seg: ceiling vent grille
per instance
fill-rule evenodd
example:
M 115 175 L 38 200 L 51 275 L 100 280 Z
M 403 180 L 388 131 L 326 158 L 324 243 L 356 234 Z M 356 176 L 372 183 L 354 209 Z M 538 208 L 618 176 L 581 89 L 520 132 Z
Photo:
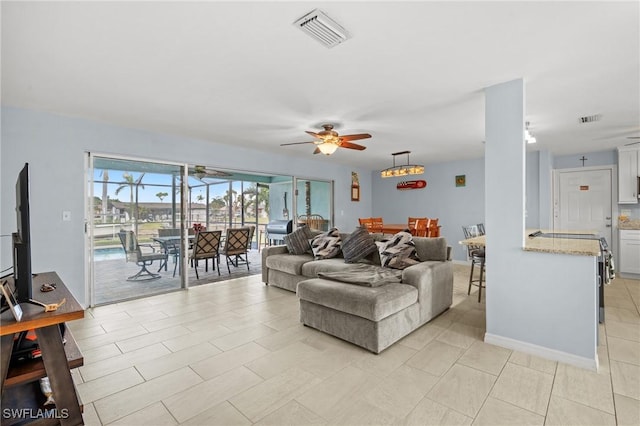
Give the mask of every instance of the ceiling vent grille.
M 341 26 L 319 9 L 315 9 L 294 22 L 296 26 L 326 47 L 331 48 L 345 41 L 350 38 L 350 34 Z
M 601 120 L 602 116 L 601 114 L 597 114 L 593 115 L 585 116 L 579 118 L 579 123 L 583 124 L 588 123 L 596 122 Z

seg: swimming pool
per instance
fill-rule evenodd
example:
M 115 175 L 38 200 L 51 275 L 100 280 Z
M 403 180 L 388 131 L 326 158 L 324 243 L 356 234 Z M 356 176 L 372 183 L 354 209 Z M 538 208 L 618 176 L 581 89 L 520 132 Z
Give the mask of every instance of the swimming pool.
M 94 249 L 94 261 L 112 260 L 123 259 L 125 258 L 125 254 L 123 248 L 119 247 L 109 247 L 105 248 L 98 248 Z

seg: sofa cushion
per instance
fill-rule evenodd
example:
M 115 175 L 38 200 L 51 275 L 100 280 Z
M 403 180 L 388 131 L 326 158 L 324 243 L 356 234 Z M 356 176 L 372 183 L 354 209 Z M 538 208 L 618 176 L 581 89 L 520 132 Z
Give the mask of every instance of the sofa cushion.
M 376 243 L 379 249 L 380 257 L 382 266 L 397 269 L 402 269 L 419 263 L 419 259 L 417 255 L 415 247 L 412 241 L 412 235 L 408 232 L 403 231 L 396 234 L 387 241 Z
M 266 265 L 268 268 L 295 275 L 302 275 L 302 268 L 304 264 L 313 260 L 313 256 L 309 254 L 296 255 L 286 254 L 277 254 L 266 257 Z
M 316 260 L 333 258 L 339 254 L 341 249 L 341 239 L 340 234 L 337 228 L 331 228 L 330 230 L 317 236 L 310 240 L 312 250 Z
M 299 298 L 322 306 L 361 317 L 373 321 L 379 321 L 408 307 L 417 302 L 418 292 L 415 287 L 404 284 L 388 284 L 377 287 L 365 287 L 318 278 L 303 281 L 298 284 L 297 293 Z
M 430 238 L 414 237 L 413 241 L 418 257 L 422 261 L 447 261 L 447 242 L 444 237 Z
M 311 251 L 311 246 L 309 240 L 314 236 L 306 224 L 300 227 L 291 233 L 284 237 L 284 241 L 290 254 L 298 255 L 306 253 Z
M 306 277 L 312 278 L 316 278 L 320 272 L 337 272 L 346 270 L 353 266 L 353 264 L 348 264 L 344 262 L 344 259 L 336 257 L 338 258 L 318 260 L 313 260 L 304 264 L 301 269 L 302 274 Z
M 354 231 L 345 238 L 343 240 L 341 247 L 343 254 L 346 263 L 355 263 L 373 253 L 377 248 L 373 238 L 369 233 L 365 227 L 357 227 Z

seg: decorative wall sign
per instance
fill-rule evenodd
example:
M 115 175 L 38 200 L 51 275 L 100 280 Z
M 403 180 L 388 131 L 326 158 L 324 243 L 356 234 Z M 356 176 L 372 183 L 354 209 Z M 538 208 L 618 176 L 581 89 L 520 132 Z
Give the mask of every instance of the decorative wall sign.
M 424 180 L 413 180 L 411 181 L 405 181 L 399 182 L 396 186 L 398 190 L 404 190 L 421 189 L 426 187 L 428 183 Z
M 456 187 L 465 187 L 466 185 L 466 175 L 457 175 L 455 178 L 455 183 Z
M 352 172 L 352 176 L 351 195 L 351 200 L 354 201 L 359 201 L 360 199 L 360 195 L 359 178 L 357 173 L 356 172 Z

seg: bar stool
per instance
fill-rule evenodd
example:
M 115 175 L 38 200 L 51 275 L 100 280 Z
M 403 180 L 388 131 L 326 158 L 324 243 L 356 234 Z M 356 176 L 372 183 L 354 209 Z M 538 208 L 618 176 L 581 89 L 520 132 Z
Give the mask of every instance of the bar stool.
M 478 302 L 481 302 L 482 288 L 486 288 L 486 281 L 484 286 L 483 282 L 485 270 L 485 250 L 483 247 L 467 245 L 468 255 L 471 260 L 471 268 L 469 280 L 468 294 L 470 294 L 472 285 L 478 286 Z M 466 239 L 484 235 L 480 231 L 478 225 L 470 225 L 468 226 L 463 226 L 463 231 Z M 474 269 L 477 264 L 480 269 L 479 278 L 474 280 Z

